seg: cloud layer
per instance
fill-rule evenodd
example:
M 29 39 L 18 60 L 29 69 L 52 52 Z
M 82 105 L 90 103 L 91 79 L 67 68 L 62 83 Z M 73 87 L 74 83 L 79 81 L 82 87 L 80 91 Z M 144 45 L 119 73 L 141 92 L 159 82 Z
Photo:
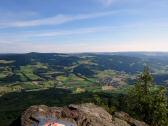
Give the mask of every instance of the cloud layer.
M 94 13 L 90 14 L 86 14 L 72 15 L 61 15 L 61 14 L 51 17 L 44 18 L 40 19 L 31 20 L 21 21 L 10 21 L 0 22 L 0 28 L 4 28 L 19 27 L 31 27 L 36 26 L 53 25 L 58 25 L 74 21 L 90 19 L 92 19 L 105 16 L 113 15 L 121 12 L 119 11 L 108 11 L 106 12 Z

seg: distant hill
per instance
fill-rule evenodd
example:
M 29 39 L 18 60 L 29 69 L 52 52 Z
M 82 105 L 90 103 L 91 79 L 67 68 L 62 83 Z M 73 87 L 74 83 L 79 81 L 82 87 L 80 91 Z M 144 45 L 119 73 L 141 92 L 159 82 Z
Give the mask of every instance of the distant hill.
M 134 52 L 102 53 L 90 53 L 70 54 L 48 53 L 38 53 L 32 52 L 34 53 L 20 54 L 0 54 L 0 70 L 2 71 L 0 75 L 0 83 L 7 83 L 27 81 L 38 81 L 48 79 L 53 79 L 59 75 L 69 76 L 71 74 L 80 75 L 86 77 L 96 77 L 100 72 L 108 70 L 112 70 L 118 72 L 120 72 L 131 75 L 135 75 L 142 71 L 145 65 L 148 65 L 156 78 L 156 82 L 160 84 L 165 83 L 168 79 L 168 53 L 142 52 Z

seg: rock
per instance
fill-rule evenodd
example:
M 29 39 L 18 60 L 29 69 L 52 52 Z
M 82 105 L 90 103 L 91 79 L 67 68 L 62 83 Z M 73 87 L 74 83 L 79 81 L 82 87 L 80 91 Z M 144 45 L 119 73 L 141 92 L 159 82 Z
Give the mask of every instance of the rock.
M 74 105 L 70 105 L 66 107 L 48 107 L 44 105 L 37 106 L 33 106 L 29 108 L 22 114 L 21 119 L 21 126 L 134 126 L 147 126 L 145 123 L 135 120 L 132 118 L 127 114 L 122 112 L 118 113 L 117 114 L 116 112 L 114 117 L 112 116 L 106 111 L 102 108 L 90 103 L 86 103 L 88 104 Z
M 122 112 L 115 112 L 115 117 L 119 118 L 127 122 L 132 126 L 148 126 L 146 123 L 139 121 L 135 119 L 134 119 L 127 114 L 128 113 Z

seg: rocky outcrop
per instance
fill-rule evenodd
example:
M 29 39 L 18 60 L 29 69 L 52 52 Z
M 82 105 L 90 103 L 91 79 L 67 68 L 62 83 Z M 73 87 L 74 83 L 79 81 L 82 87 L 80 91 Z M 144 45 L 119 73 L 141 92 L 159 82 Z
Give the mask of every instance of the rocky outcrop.
M 149 126 L 144 122 L 142 122 L 135 119 L 130 116 L 128 116 L 130 115 L 124 112 L 115 112 L 114 116 L 117 118 L 121 119 L 127 122 L 128 123 L 132 126 Z
M 66 107 L 48 107 L 43 105 L 37 106 L 33 106 L 29 108 L 25 111 L 21 117 L 21 126 L 146 126 L 148 125 L 143 122 L 141 122 L 132 118 L 127 114 L 122 112 L 118 112 L 113 116 L 112 116 L 106 111 L 104 109 L 93 104 L 87 103 L 89 104 L 74 105 L 70 105 Z

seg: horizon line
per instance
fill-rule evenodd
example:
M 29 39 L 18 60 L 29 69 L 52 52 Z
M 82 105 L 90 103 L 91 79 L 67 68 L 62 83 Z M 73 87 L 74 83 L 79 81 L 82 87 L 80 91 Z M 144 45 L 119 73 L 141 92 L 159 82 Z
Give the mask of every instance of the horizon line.
M 47 54 L 85 54 L 89 53 L 93 54 L 98 53 L 168 53 L 168 51 L 106 51 L 108 52 L 104 51 L 100 51 L 96 52 L 92 51 L 88 52 L 40 52 L 36 51 L 38 52 L 22 52 L 18 53 L 20 52 L 15 53 L 17 52 L 12 52 L 6 53 L 0 52 L 0 56 L 2 54 L 28 54 L 32 53 Z

